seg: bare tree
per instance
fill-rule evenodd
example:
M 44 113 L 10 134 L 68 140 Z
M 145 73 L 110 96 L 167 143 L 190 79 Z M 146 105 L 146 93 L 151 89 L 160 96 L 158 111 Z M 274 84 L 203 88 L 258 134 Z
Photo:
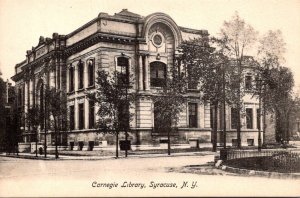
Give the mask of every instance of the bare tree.
M 237 11 L 230 21 L 225 21 L 221 30 L 220 37 L 224 42 L 227 47 L 225 48 L 227 52 L 228 56 L 234 60 L 233 64 L 237 67 L 237 89 L 236 93 L 237 101 L 236 105 L 237 109 L 237 117 L 240 119 L 237 119 L 237 134 L 238 148 L 241 148 L 241 138 L 240 134 L 241 130 L 241 118 L 242 102 L 242 98 L 243 93 L 241 88 L 241 84 L 243 81 L 243 77 L 242 75 L 243 69 L 242 65 L 245 57 L 246 52 L 250 49 L 250 47 L 254 45 L 257 39 L 258 32 L 250 25 L 246 23 L 243 19 L 240 18 Z

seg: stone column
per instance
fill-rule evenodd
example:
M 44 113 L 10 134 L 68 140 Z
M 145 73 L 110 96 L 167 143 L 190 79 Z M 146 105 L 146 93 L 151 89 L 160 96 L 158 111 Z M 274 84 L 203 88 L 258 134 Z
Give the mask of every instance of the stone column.
M 55 78 L 54 74 L 55 76 L 55 72 L 56 71 L 52 70 L 50 72 L 50 83 L 49 81 L 50 85 L 50 89 L 51 88 L 55 87 Z
M 149 90 L 149 66 L 148 57 L 146 54 L 145 59 L 145 90 Z
M 138 88 L 139 86 L 139 91 L 143 90 L 143 68 L 142 59 L 142 55 L 139 55 L 139 84 Z
M 204 114 L 205 109 L 204 105 L 199 103 L 197 103 L 197 112 L 198 110 L 197 115 L 197 121 L 198 123 L 197 127 L 200 128 L 204 128 L 205 124 L 204 119 L 205 112 Z
M 70 92 L 70 84 L 69 80 L 70 70 L 71 65 L 67 67 L 66 72 L 66 76 L 65 74 L 66 78 L 66 83 L 67 87 L 66 85 L 66 91 L 69 92 Z M 60 81 L 62 82 L 62 80 Z M 62 83 L 61 84 L 62 87 Z
M 34 90 L 33 87 L 33 79 L 30 79 L 29 84 L 30 84 L 29 88 L 30 98 L 29 99 L 30 107 L 32 107 L 34 103 L 33 100 L 33 93 L 34 95 L 33 90 Z
M 24 115 L 25 121 L 27 117 L 26 114 L 28 111 L 28 83 L 27 79 L 24 83 L 24 95 L 23 100 L 24 104 L 23 102 L 24 106 Z M 25 130 L 28 130 L 28 125 L 26 121 L 24 123 Z

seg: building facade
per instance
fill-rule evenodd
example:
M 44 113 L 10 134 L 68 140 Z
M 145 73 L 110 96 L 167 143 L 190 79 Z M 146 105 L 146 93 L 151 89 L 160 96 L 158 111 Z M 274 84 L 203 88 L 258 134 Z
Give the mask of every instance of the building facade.
M 104 70 L 111 73 L 116 70 L 129 75 L 132 86 L 130 91 L 137 93 L 138 97 L 130 109 L 134 116 L 130 123 L 131 130 L 129 136 L 133 148 L 158 147 L 165 142 L 166 136 L 153 130 L 155 123 L 155 105 L 150 97 L 160 89 L 161 84 L 170 69 L 178 58 L 178 48 L 182 41 L 197 38 L 201 38 L 204 42 L 208 41 L 208 30 L 196 30 L 178 26 L 171 17 L 163 13 L 154 13 L 144 17 L 124 9 L 120 12 L 113 15 L 101 13 L 94 19 L 67 35 L 53 33 L 52 38 L 40 37 L 38 45 L 27 51 L 26 59 L 15 66 L 15 74 L 12 78 L 16 83 L 16 89 L 18 96 L 18 107 L 25 118 L 27 109 L 34 105 L 43 106 L 45 84 L 63 90 L 68 94 L 68 106 L 70 122 L 70 130 L 66 133 L 60 135 L 60 144 L 70 149 L 100 149 L 114 144 L 115 140 L 113 135 L 99 133 L 94 127 L 97 119 L 96 113 L 99 107 L 87 99 L 86 92 L 95 89 L 95 81 L 98 70 Z M 172 144 L 177 145 L 186 145 L 194 139 L 208 146 L 211 146 L 211 122 L 212 116 L 209 102 L 200 102 L 200 94 L 196 89 L 190 88 L 188 95 L 188 101 L 185 106 L 185 111 L 181 113 L 177 132 L 172 135 Z M 242 145 L 250 145 L 253 140 L 253 145 L 257 145 L 258 128 L 261 124 L 261 119 L 257 118 L 258 100 L 246 95 L 245 102 L 246 113 L 242 133 Z M 235 139 L 233 116 L 234 110 L 227 107 L 229 128 L 227 141 L 231 143 Z M 29 126 L 23 121 L 23 142 L 33 142 L 34 136 Z M 42 124 L 39 128 L 38 141 L 44 143 L 45 128 Z M 54 136 L 51 130 L 47 128 L 47 142 L 49 146 L 53 145 Z M 125 137 L 121 135 L 121 139 Z

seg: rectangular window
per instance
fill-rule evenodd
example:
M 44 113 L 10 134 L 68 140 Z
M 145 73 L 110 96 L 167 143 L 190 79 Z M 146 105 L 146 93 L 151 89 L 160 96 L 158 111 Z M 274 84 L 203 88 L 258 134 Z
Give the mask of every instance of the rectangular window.
M 82 103 L 78 105 L 79 109 L 79 129 L 83 129 L 84 127 L 84 104 Z
M 190 103 L 188 104 L 189 118 L 189 128 L 197 128 L 197 104 L 195 103 Z
M 155 62 L 150 63 L 150 85 L 154 87 L 164 87 L 166 84 L 166 65 L 163 63 L 155 61 Z
M 237 129 L 238 115 L 237 109 L 235 108 L 231 108 L 231 129 Z
M 84 66 L 82 62 L 80 62 L 78 66 L 78 89 L 83 89 L 84 87 Z
M 69 108 L 70 114 L 70 130 L 74 130 L 75 128 L 74 112 L 74 106 L 70 106 Z
M 247 145 L 250 146 L 254 146 L 254 139 L 247 139 Z
M 260 113 L 260 109 L 257 109 L 257 129 L 260 129 L 261 125 L 261 121 L 260 116 L 261 118 Z
M 94 84 L 94 60 L 89 60 L 88 63 L 88 75 L 89 81 L 88 86 L 93 86 Z
M 89 101 L 89 128 L 94 128 L 95 126 L 95 114 L 94 105 L 94 101 Z
M 253 129 L 253 110 L 251 108 L 247 108 L 246 111 L 246 125 L 247 129 Z
M 74 90 L 74 67 L 70 67 L 69 72 L 69 92 L 73 92 Z
M 247 90 L 251 90 L 252 86 L 252 76 L 245 76 L 245 89 Z

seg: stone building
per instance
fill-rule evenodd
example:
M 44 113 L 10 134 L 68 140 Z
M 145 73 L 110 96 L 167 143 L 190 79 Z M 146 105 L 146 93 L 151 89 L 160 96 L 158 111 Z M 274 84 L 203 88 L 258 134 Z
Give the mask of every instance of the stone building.
M 113 15 L 101 13 L 95 18 L 74 31 L 66 35 L 53 33 L 52 38 L 40 37 L 38 45 L 27 51 L 26 59 L 15 66 L 15 74 L 12 78 L 16 83 L 16 89 L 18 93 L 18 101 L 19 109 L 26 112 L 29 107 L 36 104 L 43 105 L 44 84 L 64 90 L 68 96 L 68 106 L 71 124 L 70 131 L 65 134 L 61 134 L 60 143 L 73 149 L 100 149 L 115 143 L 113 136 L 98 133 L 94 128 L 97 117 L 96 113 L 98 108 L 93 102 L 87 99 L 86 92 L 95 88 L 96 70 L 103 70 L 111 72 L 117 70 L 132 75 L 131 81 L 133 85 L 131 91 L 138 93 L 138 97 L 130 110 L 134 115 L 134 119 L 130 122 L 131 130 L 129 138 L 132 144 L 132 148 L 144 148 L 159 147 L 165 140 L 165 134 L 158 133 L 153 129 L 155 122 L 155 105 L 151 100 L 151 95 L 160 89 L 160 85 L 178 57 L 178 47 L 182 41 L 195 38 L 202 38 L 205 42 L 209 35 L 207 30 L 196 30 L 178 26 L 171 17 L 163 13 L 154 13 L 144 17 L 124 9 L 122 11 Z M 195 89 L 190 89 L 186 110 L 181 114 L 178 131 L 172 135 L 172 141 L 175 146 L 187 146 L 189 142 L 196 139 L 202 144 L 211 145 L 211 109 L 209 103 L 201 104 L 200 95 Z M 242 142 L 245 146 L 252 141 L 256 144 L 258 128 L 256 116 L 258 106 L 256 100 L 249 98 L 246 108 L 247 116 L 251 116 L 243 129 Z M 33 140 L 29 127 L 24 123 L 23 139 L 25 143 Z M 49 147 L 53 142 L 53 133 L 49 128 L 47 140 Z M 39 126 L 40 143 L 44 141 L 44 126 Z M 228 139 L 230 143 L 234 137 L 233 133 L 228 133 Z M 229 114 L 228 120 L 232 128 L 234 124 Z

